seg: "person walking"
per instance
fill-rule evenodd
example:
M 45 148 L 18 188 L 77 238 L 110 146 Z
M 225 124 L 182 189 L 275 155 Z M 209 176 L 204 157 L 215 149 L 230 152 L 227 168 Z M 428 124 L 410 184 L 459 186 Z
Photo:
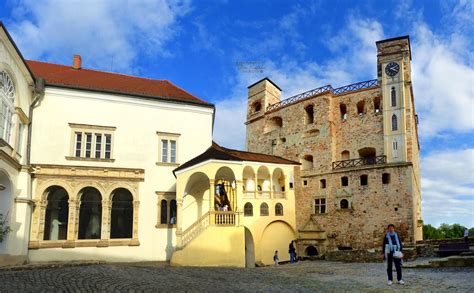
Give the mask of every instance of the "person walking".
M 289 245 L 290 262 L 290 263 L 294 263 L 296 260 L 296 250 L 294 246 L 294 241 L 291 241 Z
M 469 233 L 469 232 L 468 228 L 465 228 L 464 235 L 464 240 L 467 244 L 468 243 Z
M 397 276 L 398 283 L 402 285 L 406 283 L 402 280 L 402 270 L 401 266 L 403 254 L 402 255 L 403 248 L 402 243 L 398 235 L 395 231 L 395 226 L 392 224 L 388 224 L 388 231 L 383 240 L 382 251 L 381 258 L 387 262 L 387 271 L 388 281 L 387 283 L 389 286 L 393 284 L 393 278 L 392 263 L 394 263 L 396 268 Z
M 273 257 L 275 267 L 276 266 L 280 265 L 279 264 L 279 261 L 278 250 L 276 250 Z

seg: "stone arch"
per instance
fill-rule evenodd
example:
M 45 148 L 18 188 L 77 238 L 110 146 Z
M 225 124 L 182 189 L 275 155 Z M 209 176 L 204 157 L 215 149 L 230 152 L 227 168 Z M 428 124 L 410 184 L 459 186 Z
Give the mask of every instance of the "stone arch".
M 0 212 L 3 216 L 3 220 L 6 220 L 8 227 L 12 223 L 10 222 L 11 216 L 11 208 L 13 208 L 14 199 L 13 192 L 13 184 L 10 177 L 8 173 L 2 169 L 0 169 L 0 186 L 1 184 L 0 192 Z M 6 241 L 5 238 L 1 244 L 0 242 L 0 254 L 7 250 Z
M 319 254 L 316 246 L 312 245 L 308 245 L 305 250 L 305 252 L 306 256 L 310 257 L 314 257 L 318 255 Z
M 107 194 L 104 187 L 100 184 L 96 182 L 85 182 L 80 184 L 73 190 L 75 190 L 74 194 L 76 195 L 76 199 L 78 203 L 79 201 L 80 203 L 83 192 L 86 188 L 93 188 L 97 190 L 100 194 L 101 196 L 101 200 L 105 199 L 106 198 L 105 195 Z
M 253 216 L 253 207 L 252 203 L 248 202 L 246 204 L 245 202 L 244 209 L 244 216 Z
M 341 160 L 349 160 L 350 158 L 350 152 L 347 150 L 345 150 L 341 152 Z
M 265 132 L 269 132 L 280 129 L 283 127 L 283 120 L 281 117 L 277 116 L 273 117 L 272 117 L 267 120 L 265 126 Z
M 244 191 L 250 191 L 248 192 L 254 191 L 256 190 L 255 177 L 255 173 L 254 169 L 250 166 L 245 166 L 243 170 L 243 174 L 242 175 L 243 181 Z
M 133 201 L 139 201 L 138 192 L 135 185 L 125 182 L 118 182 L 111 185 L 106 188 L 102 188 L 104 189 L 104 194 L 109 196 L 106 198 L 110 201 L 111 201 L 113 196 L 113 192 L 117 189 L 122 188 L 128 190 L 131 194 L 133 198 Z
M 74 194 L 74 190 L 66 181 L 60 180 L 56 180 L 52 179 L 54 180 L 47 180 L 39 184 L 36 192 L 37 196 L 37 201 L 42 201 L 47 200 L 46 196 L 47 196 L 46 190 L 52 186 L 57 186 L 65 189 L 69 196 L 69 200 L 75 200 L 77 192 L 75 193 Z
M 188 227 L 198 219 L 210 209 L 205 207 L 209 207 L 210 183 L 209 177 L 205 173 L 201 172 L 195 172 L 189 177 L 185 186 L 182 205 L 182 215 L 186 214 L 190 216 L 183 217 L 182 229 L 184 230 Z
M 280 168 L 275 168 L 272 175 L 272 183 L 273 191 L 278 192 L 284 192 L 285 190 L 286 183 L 285 180 L 285 176 L 283 170 Z
M 263 192 L 269 192 L 270 190 L 270 174 L 269 169 L 265 166 L 260 166 L 257 171 L 257 190 Z
M 246 227 L 244 228 L 245 232 L 245 265 L 247 268 L 251 268 L 255 267 L 255 253 L 254 240 L 251 231 Z
M 103 196 L 97 188 L 90 186 L 86 186 L 79 190 L 78 194 L 79 212 L 78 235 L 78 239 L 100 239 L 103 232 L 102 225 L 103 206 L 102 203 Z
M 234 173 L 232 169 L 226 166 L 223 166 L 218 169 L 215 174 L 214 184 L 215 184 L 214 188 L 215 192 L 214 196 L 215 210 L 225 210 L 232 211 L 236 210 L 237 201 L 236 190 L 236 178 Z
M 265 227 L 262 233 L 260 244 L 260 250 L 261 260 L 264 264 L 269 265 L 273 263 L 273 259 L 274 251 L 278 249 L 280 261 L 289 261 L 289 256 L 288 251 L 289 245 L 291 241 L 295 240 L 296 234 L 293 228 L 286 222 L 281 220 L 277 220 L 270 223 Z
M 252 109 L 252 114 L 253 114 L 257 113 L 261 111 L 262 105 L 260 101 L 257 101 L 253 102 L 251 107 Z
M 132 238 L 134 225 L 134 199 L 132 193 L 128 189 L 124 188 L 118 188 L 113 190 L 110 197 L 111 199 L 110 226 L 110 238 Z
M 69 195 L 66 190 L 62 187 L 55 185 L 49 187 L 45 190 L 47 203 L 45 207 L 44 216 L 44 225 L 43 240 L 66 240 L 69 223 Z

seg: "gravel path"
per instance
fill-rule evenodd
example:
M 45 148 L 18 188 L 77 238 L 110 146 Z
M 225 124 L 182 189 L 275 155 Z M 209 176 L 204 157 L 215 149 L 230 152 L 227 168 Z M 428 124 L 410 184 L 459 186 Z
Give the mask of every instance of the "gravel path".
M 462 268 L 428 269 L 407 269 L 403 271 L 406 285 L 395 284 L 390 287 L 386 285 L 385 269 L 383 263 L 345 263 L 321 261 L 306 261 L 294 264 L 281 265 L 277 267 L 268 267 L 248 269 L 226 268 L 197 268 L 171 267 L 161 264 L 107 264 L 52 268 L 41 268 L 13 271 L 0 271 L 0 292 L 8 292 L 95 291 L 194 291 L 284 291 L 288 292 L 301 291 L 309 292 L 320 291 L 353 291 L 376 292 L 384 291 L 429 292 L 474 292 L 474 267 Z

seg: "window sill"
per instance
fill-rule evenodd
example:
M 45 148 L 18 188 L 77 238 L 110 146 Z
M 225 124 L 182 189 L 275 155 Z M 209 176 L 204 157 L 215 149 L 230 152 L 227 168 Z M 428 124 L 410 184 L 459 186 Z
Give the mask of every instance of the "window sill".
M 176 228 L 176 224 L 158 224 L 154 226 L 156 227 L 154 228 L 163 229 L 169 229 Z
M 181 164 L 178 163 L 168 163 L 160 162 L 156 162 L 156 165 L 159 166 L 177 167 Z
M 115 159 L 105 159 L 91 158 L 77 157 L 65 156 L 66 160 L 75 161 L 85 161 L 102 162 L 115 162 Z
M 98 247 L 121 246 L 140 246 L 138 239 L 130 238 L 126 239 L 91 239 L 69 240 L 50 240 L 34 241 L 30 241 L 28 247 L 30 249 L 53 248 L 64 248 L 87 247 Z

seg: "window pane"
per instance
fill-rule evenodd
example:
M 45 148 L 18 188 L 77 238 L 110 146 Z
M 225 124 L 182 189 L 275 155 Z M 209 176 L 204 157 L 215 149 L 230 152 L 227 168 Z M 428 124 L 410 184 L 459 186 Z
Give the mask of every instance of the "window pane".
M 162 162 L 168 162 L 168 140 L 162 140 L 162 148 L 161 152 L 162 156 Z
M 106 159 L 110 159 L 111 157 L 111 145 L 112 143 L 111 134 L 105 134 L 105 157 Z
M 171 200 L 170 203 L 170 224 L 176 224 L 177 218 L 177 205 L 176 200 Z
M 78 132 L 76 132 L 75 135 L 76 135 L 75 144 L 75 157 L 80 157 L 81 155 L 81 149 L 82 137 L 82 133 Z
M 163 199 L 161 202 L 161 208 L 160 223 L 163 224 L 167 224 L 167 201 Z
M 85 152 L 85 156 L 86 158 L 90 158 L 91 156 L 92 140 L 92 134 L 90 133 L 86 133 L 86 139 Z
M 101 156 L 102 138 L 102 134 L 95 134 L 95 158 L 100 158 Z
M 176 141 L 171 140 L 170 143 L 170 162 L 172 163 L 176 163 Z

